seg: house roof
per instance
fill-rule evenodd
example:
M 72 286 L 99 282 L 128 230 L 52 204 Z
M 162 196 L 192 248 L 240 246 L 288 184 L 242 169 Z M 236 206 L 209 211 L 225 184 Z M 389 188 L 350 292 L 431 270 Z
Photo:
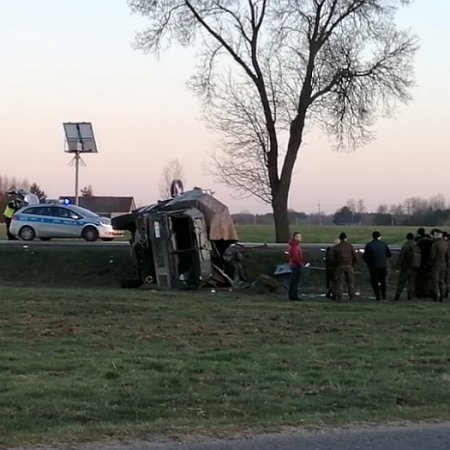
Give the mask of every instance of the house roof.
M 90 210 L 98 213 L 103 212 L 129 212 L 136 208 L 135 203 L 133 197 L 100 196 L 84 197 L 80 196 L 78 200 L 79 200 L 79 206 L 83 207 Z M 75 202 L 75 198 L 72 196 L 59 196 L 60 200 L 69 199 L 73 203 Z

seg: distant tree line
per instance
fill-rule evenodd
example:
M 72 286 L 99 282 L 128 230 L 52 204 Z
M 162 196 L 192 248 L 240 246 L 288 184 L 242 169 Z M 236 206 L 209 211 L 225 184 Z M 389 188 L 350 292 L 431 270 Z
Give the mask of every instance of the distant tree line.
M 433 196 L 428 200 L 417 197 L 411 197 L 406 199 L 403 203 L 388 205 L 384 204 L 380 204 L 375 212 L 368 212 L 362 199 L 357 202 L 353 200 L 349 200 L 346 205 L 337 210 L 333 216 L 333 223 L 341 225 L 350 225 L 354 224 L 375 225 L 436 226 L 450 225 L 450 205 L 446 204 L 443 194 Z
M 289 210 L 288 216 L 290 225 L 308 224 L 341 225 L 362 225 L 385 226 L 393 225 L 416 226 L 439 226 L 450 225 L 450 205 L 446 203 L 444 196 L 439 194 L 427 200 L 417 197 L 408 198 L 402 203 L 389 205 L 380 204 L 374 212 L 368 212 L 363 200 L 350 200 L 333 214 L 321 214 L 317 213 L 311 214 Z M 272 213 L 262 214 L 239 213 L 232 216 L 236 224 L 249 224 L 274 225 Z

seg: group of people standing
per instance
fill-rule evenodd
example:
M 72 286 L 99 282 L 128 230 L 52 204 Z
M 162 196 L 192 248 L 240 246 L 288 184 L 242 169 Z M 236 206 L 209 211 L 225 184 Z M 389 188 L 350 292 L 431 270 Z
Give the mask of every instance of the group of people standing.
M 450 265 L 449 236 L 445 233 L 438 229 L 434 229 L 428 235 L 423 228 L 419 228 L 415 237 L 413 233 L 406 234 L 406 240 L 399 253 L 393 269 L 398 272 L 398 276 L 395 294 L 392 300 L 398 301 L 405 287 L 407 287 L 407 299 L 431 297 L 435 301 L 441 301 L 449 295 L 450 279 Z M 326 297 L 341 301 L 345 284 L 350 301 L 355 297 L 355 265 L 358 259 L 356 249 L 348 242 L 346 233 L 341 233 L 333 245 L 327 249 L 326 258 L 326 268 L 327 290 Z M 362 255 L 362 260 L 366 263 L 369 273 L 370 283 L 377 301 L 386 300 L 387 296 L 387 280 L 390 269 L 391 248 L 381 239 L 381 233 L 375 230 L 372 234 L 372 240 L 365 245 Z M 304 259 L 300 244 L 302 235 L 296 231 L 289 243 L 289 265 L 291 269 L 291 274 L 289 284 L 289 299 L 295 301 L 302 299 L 298 295 L 298 285 L 301 271 L 304 266 Z
M 403 247 L 399 255 L 400 270 L 399 279 L 399 283 L 401 278 L 406 279 L 404 283 L 408 285 L 408 297 L 426 298 L 430 298 L 434 301 L 442 302 L 444 298 L 448 298 L 450 283 L 450 253 L 449 234 L 437 228 L 431 230 L 429 234 L 423 228 L 419 228 L 415 237 L 410 234 L 407 235 L 407 241 Z M 410 246 L 416 255 L 415 258 L 411 258 L 409 248 Z M 397 288 L 396 300 L 401 293 Z
M 407 298 L 410 300 L 414 298 L 430 298 L 436 302 L 441 302 L 449 296 L 450 276 L 450 254 L 449 235 L 438 228 L 433 228 L 429 234 L 422 227 L 417 230 L 417 234 L 407 233 L 405 242 L 400 251 L 394 268 L 398 271 L 398 276 L 395 294 L 393 300 L 398 301 L 405 287 L 407 288 Z
M 354 267 L 357 261 L 356 251 L 352 245 L 348 242 L 346 233 L 339 234 L 339 241 L 327 251 L 326 259 L 328 287 L 327 297 L 340 301 L 342 298 L 344 283 L 346 284 L 349 299 L 352 300 L 355 295 L 355 274 Z M 365 246 L 363 254 L 363 259 L 367 266 L 369 271 L 370 283 L 376 298 L 379 301 L 386 298 L 387 285 L 386 281 L 389 267 L 388 261 L 392 254 L 390 249 L 386 243 L 381 240 L 381 234 L 377 231 L 372 232 L 372 241 L 368 242 Z

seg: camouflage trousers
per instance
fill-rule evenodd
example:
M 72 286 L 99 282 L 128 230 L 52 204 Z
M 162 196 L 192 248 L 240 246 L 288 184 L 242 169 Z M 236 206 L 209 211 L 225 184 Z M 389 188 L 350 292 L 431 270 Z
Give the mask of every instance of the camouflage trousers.
M 335 271 L 334 278 L 334 285 L 333 292 L 336 296 L 337 300 L 338 299 L 342 298 L 342 294 L 344 285 L 344 280 L 347 286 L 347 291 L 350 299 L 354 298 L 355 290 L 355 280 L 354 269 L 352 264 L 338 264 Z
M 430 271 L 430 288 L 433 300 L 441 300 L 445 297 L 446 289 L 446 267 L 432 267 Z
M 396 292 L 395 296 L 397 300 L 399 298 L 405 286 L 407 285 L 407 293 L 408 299 L 412 299 L 415 295 L 415 288 L 417 273 L 417 269 L 408 267 L 406 268 L 401 268 L 400 271 L 397 282 Z

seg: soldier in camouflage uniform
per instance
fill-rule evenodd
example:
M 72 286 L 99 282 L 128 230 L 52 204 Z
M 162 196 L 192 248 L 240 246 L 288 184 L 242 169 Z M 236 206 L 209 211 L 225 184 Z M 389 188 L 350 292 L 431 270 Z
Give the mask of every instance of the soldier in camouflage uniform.
M 406 236 L 406 241 L 399 253 L 397 259 L 396 268 L 399 272 L 395 296 L 393 300 L 398 301 L 406 284 L 408 288 L 407 293 L 408 300 L 411 300 L 415 295 L 415 285 L 417 273 L 419 269 L 421 261 L 421 251 L 414 239 L 413 233 L 408 233 Z
M 356 262 L 356 254 L 352 245 L 347 242 L 347 237 L 346 233 L 341 233 L 339 237 L 340 242 L 334 246 L 332 251 L 334 259 L 335 272 L 334 277 L 334 286 L 333 290 L 337 300 L 341 300 L 342 295 L 344 280 L 346 281 L 348 294 L 350 300 L 354 298 L 355 290 L 355 285 L 354 266 Z
M 430 253 L 430 283 L 431 293 L 433 301 L 438 301 L 442 302 L 445 296 L 446 286 L 446 272 L 448 264 L 449 245 L 447 241 L 443 239 L 443 233 L 437 229 L 432 230 L 433 241 Z

